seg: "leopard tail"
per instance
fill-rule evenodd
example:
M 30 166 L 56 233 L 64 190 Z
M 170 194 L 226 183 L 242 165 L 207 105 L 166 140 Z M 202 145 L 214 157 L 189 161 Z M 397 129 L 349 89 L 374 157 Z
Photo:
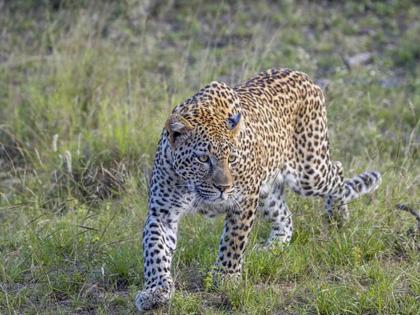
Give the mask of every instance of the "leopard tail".
M 366 172 L 345 180 L 343 184 L 344 187 L 342 203 L 346 204 L 355 199 L 365 194 L 370 193 L 374 191 L 379 187 L 381 180 L 381 174 L 376 171 L 366 171 Z

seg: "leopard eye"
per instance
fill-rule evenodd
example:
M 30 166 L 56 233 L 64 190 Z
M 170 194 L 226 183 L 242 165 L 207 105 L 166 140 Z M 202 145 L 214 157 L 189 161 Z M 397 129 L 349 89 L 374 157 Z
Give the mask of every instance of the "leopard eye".
M 235 162 L 237 158 L 237 156 L 232 154 L 228 157 L 228 162 L 231 163 Z
M 202 163 L 207 163 L 209 160 L 209 156 L 207 155 L 199 155 L 201 156 L 197 156 L 198 161 Z

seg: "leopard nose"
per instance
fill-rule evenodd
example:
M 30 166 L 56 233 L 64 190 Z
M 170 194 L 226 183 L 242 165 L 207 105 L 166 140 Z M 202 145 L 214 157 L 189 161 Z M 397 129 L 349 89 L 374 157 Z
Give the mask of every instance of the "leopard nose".
M 230 190 L 231 186 L 230 184 L 218 184 L 216 185 L 217 184 L 213 185 L 221 192 L 222 192 L 222 193 L 227 191 Z

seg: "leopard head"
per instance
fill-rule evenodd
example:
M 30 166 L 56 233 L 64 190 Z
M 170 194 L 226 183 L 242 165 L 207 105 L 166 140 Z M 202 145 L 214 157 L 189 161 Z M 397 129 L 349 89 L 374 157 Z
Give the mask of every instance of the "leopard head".
M 181 105 L 179 110 L 171 115 L 167 121 L 165 127 L 171 148 L 172 164 L 175 171 L 187 184 L 190 190 L 194 192 L 199 200 L 205 203 L 224 202 L 235 194 L 235 184 L 233 180 L 232 171 L 238 159 L 237 146 L 237 140 L 240 133 L 242 122 L 238 99 L 233 90 L 224 83 L 214 82 L 203 89 L 196 95 Z

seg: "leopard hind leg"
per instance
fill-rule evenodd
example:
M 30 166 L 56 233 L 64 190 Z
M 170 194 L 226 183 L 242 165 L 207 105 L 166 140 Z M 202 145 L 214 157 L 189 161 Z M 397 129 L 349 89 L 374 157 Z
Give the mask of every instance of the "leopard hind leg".
M 324 96 L 320 88 L 313 84 L 307 87 L 307 97 L 298 107 L 296 123 L 294 133 L 293 142 L 290 146 L 293 152 L 286 163 L 286 181 L 291 188 L 296 192 L 305 196 L 316 196 L 324 198 L 327 216 L 332 217 L 337 217 L 345 220 L 349 217 L 347 206 L 349 202 L 363 195 L 374 191 L 378 186 L 380 182 L 380 174 L 377 172 L 365 172 L 349 179 L 343 179 L 343 169 L 341 163 L 330 159 L 327 120 L 325 100 Z

